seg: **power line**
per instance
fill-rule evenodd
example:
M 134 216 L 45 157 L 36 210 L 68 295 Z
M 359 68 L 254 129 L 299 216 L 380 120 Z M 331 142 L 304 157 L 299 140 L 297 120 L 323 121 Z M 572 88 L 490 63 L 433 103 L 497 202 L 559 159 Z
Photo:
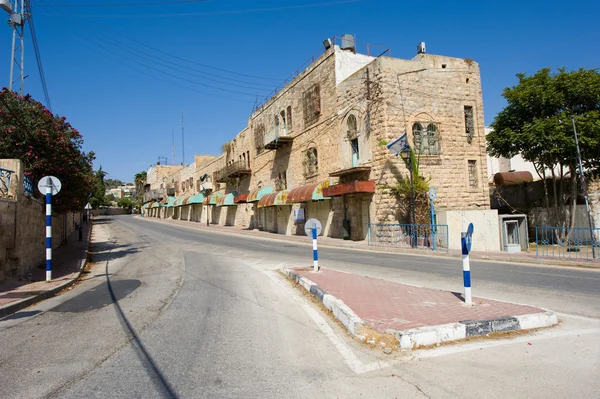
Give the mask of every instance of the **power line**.
M 345 0 L 341 1 L 319 3 L 300 5 L 275 7 L 255 9 L 234 10 L 226 11 L 201 12 L 191 13 L 154 14 L 122 14 L 120 15 L 116 14 L 108 15 L 110 14 L 96 15 L 79 15 L 80 17 L 111 18 L 160 18 L 171 17 L 192 16 L 215 15 L 237 14 L 250 13 L 269 11 L 273 11 L 288 10 L 319 7 L 332 6 L 360 2 L 364 0 Z
M 171 77 L 201 86 L 208 88 L 246 96 L 254 97 L 256 93 L 243 92 L 215 86 L 182 77 L 147 64 L 148 63 L 141 62 L 129 56 L 112 50 L 102 45 L 74 30 L 70 27 L 63 23 L 59 22 L 59 19 L 54 20 L 45 16 L 43 16 L 54 23 L 56 23 L 76 35 L 105 50 L 115 54 L 129 61 L 142 66 Z M 114 45 L 112 46 L 119 47 L 118 45 Z M 65 21 L 61 19 L 60 21 Z
M 97 25 L 118 35 L 150 49 L 180 60 L 203 67 L 239 76 L 256 79 L 265 80 L 276 81 L 281 82 L 283 79 L 256 76 L 237 72 L 200 63 L 172 54 L 151 46 L 108 27 L 99 23 L 99 22 L 89 19 L 91 21 Z M 227 78 L 227 79 L 238 82 L 259 85 L 259 84 L 231 78 Z M 73 12 L 69 13 L 72 15 L 84 18 L 89 18 Z M 204 72 L 205 74 L 218 77 L 222 77 L 220 75 L 212 74 L 208 72 Z M 44 6 L 49 6 L 50 9 L 53 7 L 45 3 Z M 55 9 L 55 11 L 60 12 L 60 11 Z M 41 0 L 42 4 L 43 0 Z
M 67 7 L 129 7 L 144 6 L 163 5 L 167 5 L 189 3 L 196 3 L 205 2 L 209 0 L 176 0 L 174 1 L 161 1 L 155 2 L 133 3 L 129 3 L 119 4 L 115 3 L 93 4 L 55 4 L 39 5 L 42 6 Z
M 202 94 L 209 96 L 247 103 L 253 103 L 252 101 L 220 95 L 199 90 L 158 77 L 140 69 L 124 63 L 123 64 L 122 60 L 105 54 L 104 56 L 112 60 L 116 63 L 131 69 L 135 71 L 155 79 Z M 88 42 L 101 49 L 109 53 L 122 57 L 122 54 L 118 53 L 95 42 L 61 24 L 43 15 L 41 15 L 49 21 L 65 28 L 70 31 L 81 40 Z M 142 63 L 135 61 L 131 61 L 140 65 L 157 71 L 170 76 L 193 83 L 198 84 L 196 82 L 170 74 L 148 66 Z
M 48 90 L 47 86 L 40 52 L 34 23 L 33 14 L 31 13 L 31 9 L 28 5 L 29 11 L 29 24 L 30 30 L 32 37 L 32 41 L 41 81 L 47 107 L 51 112 L 51 104 Z

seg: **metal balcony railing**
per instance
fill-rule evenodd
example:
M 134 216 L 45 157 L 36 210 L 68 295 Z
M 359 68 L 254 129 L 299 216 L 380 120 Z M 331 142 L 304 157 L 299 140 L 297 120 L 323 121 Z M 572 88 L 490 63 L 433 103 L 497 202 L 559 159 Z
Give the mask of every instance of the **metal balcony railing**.
M 166 190 L 164 189 L 154 189 L 152 190 L 146 191 L 144 194 L 144 202 L 147 202 L 151 200 L 155 199 L 165 198 L 166 196 Z
M 268 149 L 275 149 L 284 144 L 290 141 L 292 141 L 292 137 L 288 135 L 287 129 L 285 125 L 281 125 L 273 128 L 264 134 L 264 147 Z
M 226 182 L 227 178 L 231 178 L 242 177 L 240 176 L 251 174 L 251 169 L 249 163 L 246 161 L 237 161 L 230 164 L 219 170 L 216 174 L 216 182 Z

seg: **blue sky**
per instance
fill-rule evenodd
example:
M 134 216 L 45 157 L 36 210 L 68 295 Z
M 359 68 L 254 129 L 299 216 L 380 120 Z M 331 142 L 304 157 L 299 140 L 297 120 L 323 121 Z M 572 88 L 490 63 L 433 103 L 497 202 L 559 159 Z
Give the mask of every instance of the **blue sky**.
M 189 165 L 194 154 L 218 154 L 222 143 L 229 140 L 245 127 L 257 94 L 265 94 L 300 67 L 310 57 L 323 51 L 322 42 L 325 38 L 350 33 L 355 34 L 358 42 L 375 44 L 390 49 L 393 57 L 413 58 L 418 42 L 426 41 L 428 53 L 475 59 L 481 66 L 485 120 L 488 125 L 504 104 L 501 94 L 503 89 L 516 83 L 515 73 L 533 73 L 543 67 L 600 68 L 600 2 L 587 0 L 570 3 L 554 1 L 453 1 L 404 2 L 389 0 L 215 0 L 146 6 L 92 7 L 83 5 L 98 4 L 150 3 L 159 0 L 33 0 L 35 24 L 53 111 L 64 116 L 84 134 L 86 151 L 94 151 L 97 156 L 95 167 L 103 166 L 111 178 L 132 181 L 135 173 L 145 170 L 161 156 L 171 158 L 173 128 L 175 132 L 175 162 L 182 161 L 180 110 L 185 109 L 185 161 Z M 42 102 L 44 98 L 28 30 L 26 30 L 26 90 Z M 0 64 L 0 83 L 7 87 L 11 36 L 10 27 L 4 26 L 0 35 L 0 53 L 5 61 Z

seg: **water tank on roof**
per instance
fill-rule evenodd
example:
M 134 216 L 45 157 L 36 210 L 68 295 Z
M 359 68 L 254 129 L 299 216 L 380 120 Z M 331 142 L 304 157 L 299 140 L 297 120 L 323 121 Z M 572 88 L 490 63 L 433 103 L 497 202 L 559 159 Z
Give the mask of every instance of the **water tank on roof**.
M 350 50 L 354 52 L 355 52 L 355 39 L 353 35 L 351 34 L 344 34 L 341 38 L 341 49 L 344 50 Z
M 513 185 L 523 183 L 528 183 L 533 181 L 533 175 L 528 171 L 519 171 L 515 172 L 502 172 L 494 174 L 494 183 L 496 186 L 509 185 Z
M 12 13 L 12 6 L 9 0 L 0 0 L 0 8 L 10 14 Z

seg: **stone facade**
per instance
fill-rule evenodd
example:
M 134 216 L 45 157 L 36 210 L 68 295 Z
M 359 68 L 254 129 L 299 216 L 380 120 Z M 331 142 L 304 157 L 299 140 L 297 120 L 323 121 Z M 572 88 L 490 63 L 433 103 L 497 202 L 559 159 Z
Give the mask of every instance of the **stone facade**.
M 246 194 L 260 187 L 272 186 L 275 191 L 288 190 L 322 182 L 326 185 L 359 181 L 374 182 L 375 192 L 349 194 L 320 201 L 309 201 L 258 208 L 257 203 L 239 203 L 235 206 L 203 206 L 204 217 L 215 223 L 267 230 L 283 234 L 304 234 L 304 221 L 293 219 L 301 208 L 306 218 L 315 217 L 321 221 L 325 235 L 361 240 L 366 238 L 368 223 L 407 222 L 407 216 L 401 213 L 397 197 L 391 195 L 387 187 L 408 176 L 408 171 L 402 159 L 393 156 L 383 144 L 394 140 L 407 131 L 409 144 L 420 154 L 420 172 L 437 190 L 436 210 L 489 210 L 489 201 L 481 84 L 478 64 L 471 60 L 424 54 L 420 54 L 409 61 L 382 56 L 375 58 L 332 46 L 274 96 L 251 113 L 248 124 L 226 147 L 226 151 L 217 158 L 200 166 L 196 165 L 196 179 L 207 175 L 214 192 Z M 241 166 L 249 173 L 235 173 Z

